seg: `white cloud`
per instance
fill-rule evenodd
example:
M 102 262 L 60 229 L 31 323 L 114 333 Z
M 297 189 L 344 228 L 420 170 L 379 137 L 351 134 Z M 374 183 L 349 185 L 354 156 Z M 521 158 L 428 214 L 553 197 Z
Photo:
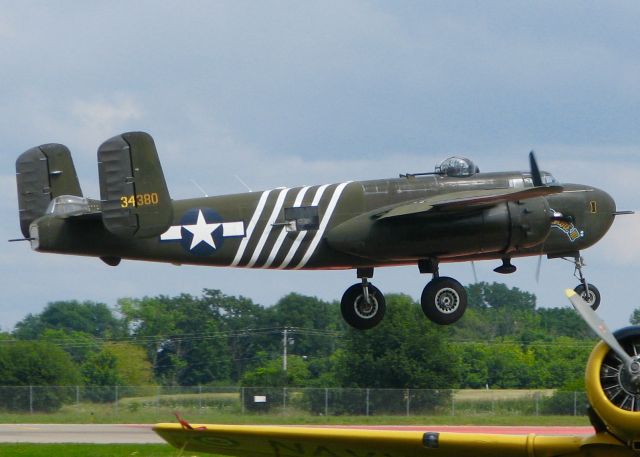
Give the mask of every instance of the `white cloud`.
M 70 113 L 74 122 L 77 127 L 77 132 L 88 141 L 95 141 L 96 138 L 102 138 L 106 139 L 133 122 L 139 121 L 143 116 L 142 109 L 132 96 L 119 94 L 115 94 L 108 101 L 104 99 L 77 99 L 72 102 L 70 106 Z

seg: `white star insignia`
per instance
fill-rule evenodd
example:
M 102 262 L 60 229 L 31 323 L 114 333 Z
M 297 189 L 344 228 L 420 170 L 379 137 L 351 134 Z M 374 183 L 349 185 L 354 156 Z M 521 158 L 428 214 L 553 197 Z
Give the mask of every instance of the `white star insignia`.
M 199 244 L 203 242 L 215 249 L 217 248 L 212 236 L 212 233 L 222 225 L 221 223 L 207 223 L 201 209 L 199 211 L 196 224 L 181 226 L 193 234 L 193 236 L 190 247 L 190 251 Z

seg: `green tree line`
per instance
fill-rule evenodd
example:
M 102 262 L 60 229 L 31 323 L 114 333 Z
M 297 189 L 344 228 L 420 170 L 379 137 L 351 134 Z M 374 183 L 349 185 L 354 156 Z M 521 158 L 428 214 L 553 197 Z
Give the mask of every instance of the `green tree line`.
M 351 329 L 341 319 L 338 303 L 293 293 L 287 295 L 270 307 L 264 307 L 245 297 L 225 295 L 221 290 L 205 289 L 199 297 L 188 294 L 121 299 L 113 309 L 102 303 L 67 301 L 49 303 L 41 313 L 28 315 L 10 332 L 0 334 L 0 386 L 31 385 L 84 385 L 88 386 L 139 385 L 210 385 L 344 387 L 435 389 L 468 388 L 581 388 L 584 367 L 595 337 L 571 308 L 538 308 L 535 295 L 503 284 L 482 283 L 468 285 L 469 307 L 462 321 L 450 326 L 437 326 L 423 316 L 419 305 L 406 295 L 392 294 L 387 297 L 387 315 L 378 327 L 364 332 Z M 283 359 L 285 343 L 287 352 L 286 372 Z

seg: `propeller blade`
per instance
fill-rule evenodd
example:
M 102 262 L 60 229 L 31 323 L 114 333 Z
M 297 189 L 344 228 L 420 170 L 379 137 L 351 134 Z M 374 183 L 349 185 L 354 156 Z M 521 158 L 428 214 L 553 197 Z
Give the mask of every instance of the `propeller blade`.
M 539 187 L 543 186 L 542 180 L 539 168 L 536 160 L 534 151 L 532 150 L 529 154 L 530 167 L 531 175 L 534 187 Z
M 542 259 L 542 255 L 539 255 L 537 265 L 535 279 L 536 279 L 536 283 L 539 284 L 541 272 Z
M 478 280 L 477 273 L 475 263 L 474 261 L 471 261 L 472 271 L 473 271 L 474 283 L 478 284 Z
M 588 303 L 583 300 L 573 289 L 568 289 L 564 292 L 574 307 L 589 326 L 616 354 L 624 362 L 626 366 L 631 368 L 633 364 L 637 364 L 626 352 L 621 346 L 604 322 L 595 312 Z

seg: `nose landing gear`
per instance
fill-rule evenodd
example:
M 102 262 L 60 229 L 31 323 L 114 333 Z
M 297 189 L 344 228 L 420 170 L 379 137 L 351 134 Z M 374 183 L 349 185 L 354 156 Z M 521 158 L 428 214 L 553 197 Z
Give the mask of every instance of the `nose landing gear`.
M 574 257 L 573 261 L 575 266 L 574 276 L 580 281 L 580 284 L 574 288 L 574 291 L 595 310 L 599 307 L 601 299 L 600 291 L 593 285 L 588 283 L 582 272 L 582 268 L 586 265 L 583 258 L 579 254 Z

